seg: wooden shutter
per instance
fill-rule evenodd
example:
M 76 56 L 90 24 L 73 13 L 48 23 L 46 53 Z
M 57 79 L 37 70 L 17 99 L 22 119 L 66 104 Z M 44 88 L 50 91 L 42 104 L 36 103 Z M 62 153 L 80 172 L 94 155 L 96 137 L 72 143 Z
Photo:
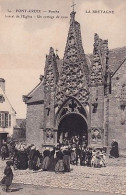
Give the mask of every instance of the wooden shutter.
M 0 127 L 2 127 L 2 114 L 0 112 Z
M 5 113 L 5 127 L 8 127 L 8 121 L 9 123 L 8 117 L 8 113 Z
M 2 113 L 2 122 L 1 120 L 2 124 L 2 127 L 5 127 L 5 113 Z
M 11 114 L 9 114 L 9 128 L 11 125 Z

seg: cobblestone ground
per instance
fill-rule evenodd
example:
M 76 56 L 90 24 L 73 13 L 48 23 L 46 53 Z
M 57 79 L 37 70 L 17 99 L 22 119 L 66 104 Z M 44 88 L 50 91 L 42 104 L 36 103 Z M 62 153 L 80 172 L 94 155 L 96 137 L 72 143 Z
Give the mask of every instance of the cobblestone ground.
M 47 187 L 53 187 L 71 189 L 77 189 L 96 192 L 105 192 L 119 194 L 126 194 L 126 158 L 121 158 L 121 157 L 117 159 L 107 159 L 107 166 L 102 168 L 85 167 L 81 166 L 71 166 L 71 170 L 72 169 L 70 173 L 60 174 L 56 174 L 53 172 L 42 172 L 41 170 L 34 172 L 28 169 L 26 170 L 14 170 L 14 178 L 13 183 L 33 184 L 35 185 Z M 3 174 L 3 170 L 5 166 L 5 161 L 0 161 L 0 179 L 2 178 Z

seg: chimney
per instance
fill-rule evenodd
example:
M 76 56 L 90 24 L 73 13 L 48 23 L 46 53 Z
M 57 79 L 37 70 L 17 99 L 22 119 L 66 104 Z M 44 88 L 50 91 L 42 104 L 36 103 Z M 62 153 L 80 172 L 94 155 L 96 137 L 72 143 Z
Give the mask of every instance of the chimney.
M 5 94 L 5 80 L 2 78 L 0 78 L 0 89 L 1 87 Z

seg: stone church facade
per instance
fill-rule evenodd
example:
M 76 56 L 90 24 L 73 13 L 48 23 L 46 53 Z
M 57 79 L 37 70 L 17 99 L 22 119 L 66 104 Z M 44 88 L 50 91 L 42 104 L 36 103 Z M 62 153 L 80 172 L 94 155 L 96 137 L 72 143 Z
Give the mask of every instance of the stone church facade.
M 75 12 L 73 11 L 70 15 L 70 25 L 65 50 L 63 59 L 61 60 L 57 54 L 55 54 L 54 49 L 51 47 L 48 55 L 46 55 L 46 59 L 44 72 L 44 76 L 40 76 L 40 82 L 28 95 L 24 96 L 23 95 L 24 101 L 27 105 L 26 136 L 28 143 L 32 143 L 41 148 L 56 146 L 58 142 L 62 143 L 63 139 L 68 137 L 77 136 L 81 137 L 85 136 L 87 141 L 87 145 L 93 147 L 105 147 L 109 148 L 114 137 L 119 143 L 120 152 L 124 152 L 126 148 L 126 102 L 126 47 L 108 50 L 108 40 L 102 40 L 96 33 L 94 36 L 94 47 L 93 54 L 87 55 L 84 52 L 81 35 L 80 24 L 75 19 Z

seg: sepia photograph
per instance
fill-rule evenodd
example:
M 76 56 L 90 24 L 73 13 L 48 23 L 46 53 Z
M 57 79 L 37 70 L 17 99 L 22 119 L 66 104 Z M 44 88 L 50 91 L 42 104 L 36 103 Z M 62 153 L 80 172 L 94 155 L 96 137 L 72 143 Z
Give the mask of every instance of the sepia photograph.
M 3 195 L 8 193 L 12 195 L 78 195 L 122 195 L 126 194 L 126 0 L 18 0 L 0 0 L 0 194 Z

